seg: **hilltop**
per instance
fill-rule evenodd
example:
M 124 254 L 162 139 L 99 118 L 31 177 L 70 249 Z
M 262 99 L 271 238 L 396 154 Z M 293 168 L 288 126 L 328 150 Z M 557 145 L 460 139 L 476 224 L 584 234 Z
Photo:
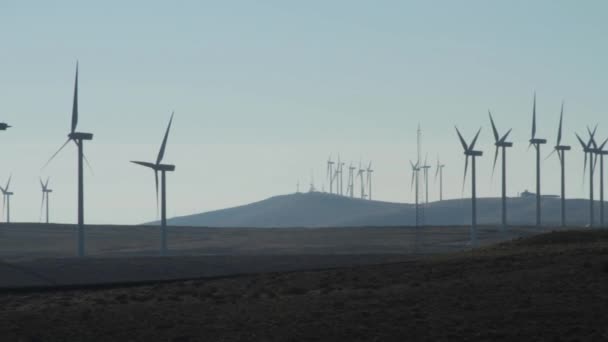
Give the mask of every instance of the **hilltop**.
M 351 227 L 374 226 L 411 226 L 415 224 L 415 206 L 411 204 L 398 203 L 359 199 L 317 192 L 275 196 L 258 202 L 230 208 L 168 219 L 169 224 L 175 226 L 238 227 L 278 228 L 289 227 Z M 458 225 L 467 225 L 470 221 L 470 198 L 431 202 L 424 209 L 426 224 L 431 226 Z M 535 198 L 508 198 L 509 222 L 514 225 L 533 225 L 535 221 Z M 486 225 L 500 224 L 500 198 L 478 198 L 478 223 Z M 569 225 L 581 226 L 588 224 L 588 201 L 583 199 L 567 199 Z M 559 224 L 560 214 L 560 198 L 543 198 L 543 224 L 555 226 Z M 599 203 L 596 202 L 598 217 L 599 221 Z

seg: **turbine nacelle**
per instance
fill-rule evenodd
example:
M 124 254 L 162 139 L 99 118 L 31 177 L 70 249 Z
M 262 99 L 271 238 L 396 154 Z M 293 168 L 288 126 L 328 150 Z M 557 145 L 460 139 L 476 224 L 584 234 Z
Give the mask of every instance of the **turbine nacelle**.
M 8 128 L 13 127 L 5 123 L 0 123 L 0 130 L 6 130 Z
M 92 140 L 93 138 L 93 134 L 91 133 L 76 132 L 72 132 L 68 134 L 68 138 L 74 140 Z
M 176 165 L 166 164 L 156 164 L 148 162 L 135 161 L 131 161 L 132 163 L 147 167 L 152 169 L 155 171 L 174 171 L 176 167 L 174 166 Z
M 464 155 L 469 156 L 478 157 L 483 155 L 483 151 L 469 150 L 468 150 L 464 152 Z
M 547 143 L 547 139 L 533 138 L 529 140 L 530 144 L 545 144 Z
M 554 147 L 555 150 L 564 151 L 566 151 L 571 150 L 571 146 L 563 145 L 558 145 Z

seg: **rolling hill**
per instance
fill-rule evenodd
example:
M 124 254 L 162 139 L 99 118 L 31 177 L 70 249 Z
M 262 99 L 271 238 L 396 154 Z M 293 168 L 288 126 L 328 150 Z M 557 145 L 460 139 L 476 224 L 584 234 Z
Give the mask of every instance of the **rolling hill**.
M 349 227 L 372 226 L 410 226 L 415 224 L 415 205 L 409 204 L 365 200 L 317 192 L 311 193 L 297 193 L 272 197 L 258 202 L 230 208 L 168 219 L 168 225 L 179 226 L 230 227 Z M 429 203 L 424 209 L 425 225 L 467 225 L 470 221 L 470 199 L 455 199 Z M 511 225 L 532 225 L 535 221 L 535 198 L 508 198 L 508 220 Z M 498 224 L 500 220 L 500 198 L 479 198 L 478 203 L 478 220 L 480 224 Z M 589 201 L 582 199 L 569 199 L 567 202 L 568 224 L 580 226 L 588 223 Z M 543 198 L 542 203 L 543 210 L 542 216 L 544 225 L 558 225 L 560 218 L 560 198 Z M 594 202 L 597 207 L 595 220 L 599 222 L 599 202 Z

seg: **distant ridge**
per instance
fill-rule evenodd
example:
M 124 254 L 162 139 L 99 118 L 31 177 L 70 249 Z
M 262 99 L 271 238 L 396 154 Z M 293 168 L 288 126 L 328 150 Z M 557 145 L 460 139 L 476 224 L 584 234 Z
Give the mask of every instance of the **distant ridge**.
M 240 206 L 202 213 L 172 218 L 168 220 L 168 224 L 176 226 L 236 227 L 280 228 L 295 227 L 347 227 L 370 226 L 410 226 L 415 224 L 415 207 L 411 204 L 364 200 L 325 193 L 313 192 L 311 193 L 298 193 L 276 196 L 260 201 Z M 470 223 L 470 199 L 454 199 L 429 203 L 424 211 L 427 225 L 465 225 Z M 535 198 L 508 198 L 508 213 L 509 223 L 515 225 L 533 225 L 535 221 Z M 480 224 L 500 224 L 500 198 L 478 198 L 478 220 Z M 569 199 L 567 203 L 569 225 L 586 226 L 588 218 L 588 200 L 580 199 Z M 559 198 L 543 198 L 543 225 L 558 225 L 560 216 Z M 596 216 L 596 225 L 599 225 L 599 215 Z M 599 202 L 596 202 L 597 212 L 599 214 Z M 606 213 L 608 222 L 608 204 Z

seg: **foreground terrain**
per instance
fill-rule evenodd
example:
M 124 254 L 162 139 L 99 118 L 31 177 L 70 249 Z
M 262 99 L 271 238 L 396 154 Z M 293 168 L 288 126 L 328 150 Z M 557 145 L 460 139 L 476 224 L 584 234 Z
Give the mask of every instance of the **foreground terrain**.
M 505 341 L 528 340 L 570 341 L 579 340 L 608 341 L 608 231 L 568 231 L 544 234 L 467 252 L 460 252 L 379 265 L 370 265 L 315 271 L 269 273 L 116 288 L 13 292 L 4 291 L 0 296 L 0 334 L 2 341 L 199 341 L 308 341 L 501 340 Z

